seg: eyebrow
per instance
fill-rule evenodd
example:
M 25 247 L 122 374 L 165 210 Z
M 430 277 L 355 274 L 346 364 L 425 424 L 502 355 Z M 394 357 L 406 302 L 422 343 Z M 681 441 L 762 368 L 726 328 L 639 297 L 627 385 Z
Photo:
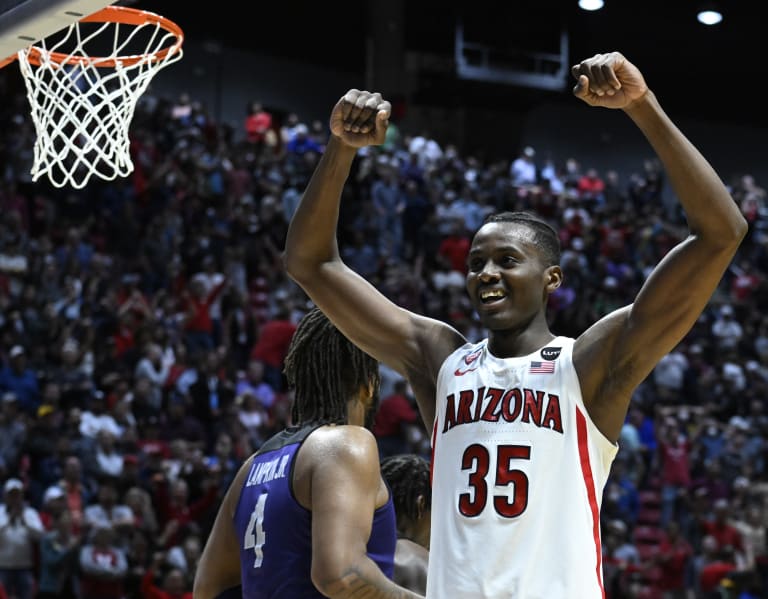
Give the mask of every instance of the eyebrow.
M 495 247 L 491 253 L 497 254 L 502 253 L 510 253 L 518 255 L 523 255 L 522 250 L 518 247 L 511 245 L 503 245 L 505 246 Z M 471 249 L 468 255 L 470 256 L 485 253 L 479 249 L 475 248 L 476 249 Z

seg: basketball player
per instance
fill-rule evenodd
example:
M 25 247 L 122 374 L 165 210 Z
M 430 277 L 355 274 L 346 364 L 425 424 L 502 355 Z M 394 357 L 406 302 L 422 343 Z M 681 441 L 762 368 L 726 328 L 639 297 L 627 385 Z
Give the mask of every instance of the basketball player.
M 291 420 L 296 424 L 273 437 L 243 464 L 225 496 L 198 565 L 194 585 L 194 599 L 241 597 L 245 599 L 348 598 L 354 597 L 411 599 L 421 597 L 391 582 L 397 531 L 393 502 L 380 473 L 378 451 L 374 437 L 363 425 L 377 395 L 379 382 L 378 363 L 349 342 L 318 309 L 310 311 L 297 326 L 286 359 L 285 371 L 290 386 L 296 391 Z
M 381 465 L 382 476 L 389 486 L 393 497 L 397 526 L 397 539 L 393 580 L 402 586 L 421 594 L 425 594 L 426 586 L 430 540 L 431 496 L 430 473 L 429 463 L 423 458 L 414 454 L 403 454 L 388 457 L 382 460 Z
M 574 340 L 551 333 L 546 318 L 547 297 L 562 284 L 557 233 L 541 219 L 523 212 L 493 215 L 473 236 L 468 260 L 467 291 L 489 338 L 472 345 L 450 325 L 400 309 L 339 260 L 336 229 L 341 192 L 358 148 L 383 143 L 391 107 L 378 93 L 351 90 L 332 108 L 330 140 L 290 224 L 284 261 L 291 276 L 351 341 L 410 380 L 423 420 L 432 431 L 433 504 L 427 598 L 595 599 L 603 596 L 599 518 L 602 494 L 633 390 L 692 327 L 711 297 L 747 230 L 746 222 L 714 169 L 667 116 L 639 70 L 617 51 L 593 56 L 572 67 L 575 96 L 591 106 L 620 109 L 635 123 L 658 155 L 688 218 L 690 235 L 664 257 L 645 282 L 634 302 L 605 316 Z

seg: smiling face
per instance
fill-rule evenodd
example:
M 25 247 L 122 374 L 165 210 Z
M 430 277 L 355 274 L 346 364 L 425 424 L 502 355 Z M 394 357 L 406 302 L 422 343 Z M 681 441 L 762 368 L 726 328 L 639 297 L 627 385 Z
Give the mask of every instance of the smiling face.
M 544 317 L 547 296 L 560 286 L 562 275 L 559 266 L 547 264 L 543 254 L 536 244 L 534 230 L 525 224 L 510 222 L 491 222 L 482 226 L 473 239 L 468 258 L 467 289 L 470 299 L 483 325 L 491 331 L 515 329 L 522 330 L 538 316 Z

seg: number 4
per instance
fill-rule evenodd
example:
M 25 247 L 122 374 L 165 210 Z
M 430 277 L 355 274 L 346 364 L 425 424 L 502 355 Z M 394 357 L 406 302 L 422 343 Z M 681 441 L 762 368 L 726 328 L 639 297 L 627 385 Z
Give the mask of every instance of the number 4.
M 528 477 L 522 470 L 511 469 L 510 462 L 514 459 L 530 459 L 530 446 L 510 445 L 499 445 L 497 449 L 497 463 L 494 485 L 499 486 L 514 484 L 513 498 L 510 503 L 508 496 L 498 495 L 493 496 L 493 507 L 499 515 L 508 518 L 518 517 L 526 510 L 528 502 Z M 464 516 L 473 517 L 480 515 L 486 505 L 488 497 L 488 485 L 486 481 L 490 463 L 490 453 L 484 445 L 474 444 L 467 447 L 462 458 L 462 470 L 476 469 L 470 472 L 468 484 L 474 491 L 460 494 L 458 505 L 460 511 Z
M 254 568 L 261 567 L 263 559 L 263 546 L 265 542 L 265 533 L 263 525 L 265 505 L 268 494 L 265 493 L 260 496 L 252 513 L 244 536 L 244 550 L 253 549 L 255 558 L 254 561 Z

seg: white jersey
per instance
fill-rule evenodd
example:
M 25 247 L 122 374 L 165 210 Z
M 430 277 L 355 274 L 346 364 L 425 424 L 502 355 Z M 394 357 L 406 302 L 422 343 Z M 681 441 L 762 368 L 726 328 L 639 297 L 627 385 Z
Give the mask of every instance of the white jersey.
M 604 597 L 599 517 L 603 490 L 618 448 L 599 432 L 586 412 L 572 359 L 573 339 L 560 336 L 529 356 L 501 359 L 488 352 L 487 341 L 460 347 L 442 364 L 437 381 L 437 409 L 432 438 L 432 516 L 430 553 L 426 595 L 430 599 L 595 599 Z

